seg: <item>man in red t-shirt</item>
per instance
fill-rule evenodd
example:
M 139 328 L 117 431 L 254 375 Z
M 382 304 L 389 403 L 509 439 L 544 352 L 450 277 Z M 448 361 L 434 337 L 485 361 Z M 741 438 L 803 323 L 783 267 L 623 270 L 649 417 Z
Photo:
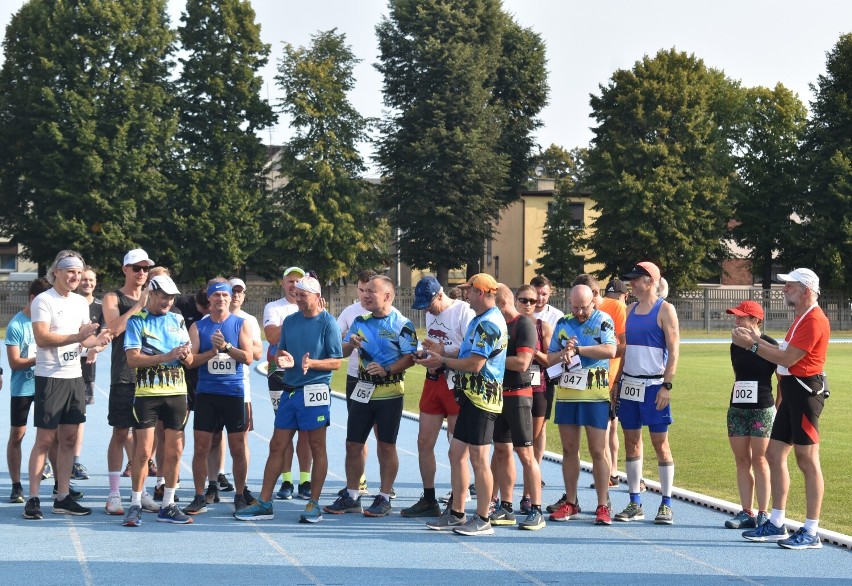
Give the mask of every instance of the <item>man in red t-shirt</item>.
M 824 487 L 819 457 L 819 419 L 825 400 L 825 385 L 824 368 L 830 331 L 828 319 L 818 305 L 819 279 L 811 269 L 799 268 L 788 274 L 779 274 L 778 278 L 785 283 L 784 295 L 787 305 L 795 308 L 795 318 L 782 344 L 778 348 L 760 339 L 747 328 L 735 328 L 732 335 L 733 343 L 745 348 L 778 365 L 781 401 L 773 426 L 769 447 L 766 454 L 771 473 L 772 507 L 770 519 L 760 527 L 743 533 L 744 538 L 751 541 L 777 541 L 781 547 L 792 549 L 814 549 L 822 546 L 817 532 Z M 807 508 L 804 526 L 789 537 L 785 523 L 785 509 L 789 488 L 787 461 L 791 448 L 795 451 L 797 463 L 804 475 Z

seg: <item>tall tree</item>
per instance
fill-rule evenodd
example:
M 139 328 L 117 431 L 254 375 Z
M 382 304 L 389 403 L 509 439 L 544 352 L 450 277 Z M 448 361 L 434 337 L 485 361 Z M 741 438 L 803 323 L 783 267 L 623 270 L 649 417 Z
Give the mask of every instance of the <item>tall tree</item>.
M 256 133 L 274 122 L 275 116 L 271 107 L 260 95 L 263 83 L 259 70 L 267 63 L 270 47 L 260 41 L 260 27 L 255 21 L 255 14 L 248 0 L 188 0 L 178 33 L 185 56 L 180 59 L 182 69 L 179 81 L 180 124 L 178 134 L 180 149 L 173 171 L 177 187 L 173 206 L 174 212 L 167 220 L 172 229 L 169 247 L 160 254 L 187 280 L 209 277 L 218 273 L 234 274 L 243 269 L 248 257 L 265 243 L 260 224 L 266 185 L 262 172 L 266 161 L 266 149 Z
M 164 234 L 163 226 L 147 214 L 148 202 L 162 201 L 169 188 L 161 169 L 169 150 L 176 123 L 169 81 L 173 40 L 165 10 L 165 0 L 116 0 L 109 2 L 59 2 L 51 0 L 30 0 L 12 17 L 4 42 L 5 61 L 0 72 L 0 230 L 24 246 L 24 255 L 45 267 L 60 249 L 75 248 L 96 268 L 115 274 L 127 249 L 140 245 L 148 247 Z
M 789 267 L 804 266 L 812 268 L 820 277 L 824 287 L 852 288 L 852 106 L 852 34 L 844 34 L 827 55 L 825 75 L 820 75 L 814 89 L 815 97 L 811 105 L 812 117 L 807 129 L 803 152 L 803 175 L 806 179 L 805 187 L 794 208 L 801 220 L 793 234 L 794 243 L 783 259 Z
M 745 105 L 742 122 L 736 130 L 735 147 L 735 159 L 737 167 L 737 178 L 732 183 L 733 216 L 735 223 L 732 229 L 732 237 L 737 244 L 748 249 L 754 274 L 760 276 L 764 288 L 770 288 L 772 281 L 772 270 L 776 255 L 784 249 L 794 224 L 791 218 L 800 189 L 798 180 L 799 150 L 807 119 L 807 109 L 795 94 L 781 84 L 777 84 L 774 89 L 759 87 L 744 90 Z
M 349 275 L 361 268 L 374 268 L 388 265 L 384 250 L 388 237 L 387 224 L 378 212 L 376 189 L 358 176 L 366 169 L 357 147 L 359 143 L 367 140 L 368 120 L 361 116 L 350 103 L 347 95 L 354 87 L 353 69 L 358 62 L 342 35 L 333 30 L 313 35 L 310 47 L 295 47 L 286 43 L 276 79 L 284 94 L 281 104 L 283 110 L 289 117 L 294 136 L 281 155 L 281 171 L 288 183 L 273 193 L 265 228 L 271 237 L 271 246 L 261 253 L 269 270 L 278 274 L 278 263 L 297 264 L 315 270 L 323 280 L 335 280 Z
M 639 260 L 648 259 L 659 263 L 673 289 L 686 288 L 717 271 L 722 252 L 722 241 L 730 214 L 728 194 L 733 168 L 728 143 L 737 114 L 737 85 L 726 78 L 722 72 L 707 68 L 699 58 L 671 49 L 638 61 L 631 70 L 617 70 L 598 96 L 591 96 L 592 116 L 597 122 L 588 160 L 589 180 L 599 214 L 590 239 L 595 261 L 604 264 L 602 275 L 618 274 Z
M 381 59 L 376 67 L 384 76 L 384 100 L 389 111 L 382 124 L 376 157 L 385 175 L 381 194 L 392 224 L 402 229 L 398 245 L 402 261 L 416 268 L 434 268 L 440 281 L 446 283 L 449 270 L 467 264 L 470 272 L 482 256 L 484 241 L 492 236 L 501 209 L 516 196 L 529 171 L 530 133 L 538 124 L 535 117 L 546 101 L 546 91 L 543 44 L 538 36 L 514 23 L 501 9 L 500 0 L 422 0 L 390 0 L 388 14 L 377 27 Z

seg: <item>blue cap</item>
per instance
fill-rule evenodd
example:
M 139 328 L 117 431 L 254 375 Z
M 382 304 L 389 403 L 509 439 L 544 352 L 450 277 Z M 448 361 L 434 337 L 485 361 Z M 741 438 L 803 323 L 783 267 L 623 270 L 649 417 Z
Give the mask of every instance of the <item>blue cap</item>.
M 436 295 L 442 291 L 442 287 L 435 277 L 431 276 L 425 276 L 417 284 L 415 288 L 415 299 L 411 309 L 420 310 L 426 309 L 429 306 Z
M 208 286 L 207 290 L 207 294 L 208 298 L 212 297 L 214 293 L 218 292 L 223 291 L 227 292 L 230 296 L 233 296 L 233 291 L 231 285 L 227 282 L 214 282 Z

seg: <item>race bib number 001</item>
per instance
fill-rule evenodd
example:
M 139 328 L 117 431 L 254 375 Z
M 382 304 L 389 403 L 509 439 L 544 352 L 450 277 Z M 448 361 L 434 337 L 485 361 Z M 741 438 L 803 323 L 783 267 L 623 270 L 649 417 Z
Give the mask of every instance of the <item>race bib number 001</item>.
M 736 381 L 733 388 L 732 403 L 737 404 L 757 404 L 758 396 L 758 381 Z
M 356 385 L 352 393 L 350 398 L 354 401 L 367 404 L 375 390 L 375 384 L 365 381 L 359 381 Z
M 559 382 L 559 387 L 581 391 L 587 389 L 588 381 L 588 369 L 578 369 L 564 372 Z
M 644 402 L 647 380 L 627 376 L 623 376 L 620 387 L 619 399 L 639 402 Z
M 303 390 L 304 396 L 304 403 L 306 407 L 326 406 L 330 405 L 330 393 L 328 385 L 324 384 L 310 384 L 304 386 Z
M 236 360 L 225 353 L 218 353 L 208 361 L 207 365 L 209 373 L 213 375 L 232 375 L 236 374 Z
M 58 348 L 58 354 L 60 365 L 64 367 L 65 366 L 71 365 L 79 362 L 80 356 L 80 344 L 73 344 Z

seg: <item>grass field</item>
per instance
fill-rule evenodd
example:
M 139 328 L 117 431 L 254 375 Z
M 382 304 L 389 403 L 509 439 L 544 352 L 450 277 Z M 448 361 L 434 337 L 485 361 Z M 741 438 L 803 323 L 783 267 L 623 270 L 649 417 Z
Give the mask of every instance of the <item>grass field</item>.
M 733 375 L 730 364 L 728 344 L 702 344 L 698 345 L 682 345 L 672 402 L 675 423 L 670 429 L 670 440 L 676 467 L 675 484 L 679 487 L 734 502 L 739 501 L 736 485 L 734 460 L 727 439 L 726 416 Z M 826 486 L 821 523 L 822 527 L 852 535 L 852 491 L 846 490 L 846 466 L 852 456 L 846 426 L 852 418 L 852 399 L 846 391 L 852 386 L 852 344 L 831 344 L 829 348 L 827 367 L 832 393 L 820 420 L 821 440 L 821 460 Z M 786 512 L 791 519 L 804 521 L 804 492 L 802 476 L 790 455 L 791 489 Z M 425 372 L 422 367 L 413 367 L 406 376 L 405 410 L 417 412 Z M 658 480 L 654 453 L 646 431 L 645 440 L 644 474 L 646 478 Z M 548 450 L 561 454 L 558 431 L 553 423 L 548 422 Z M 335 373 L 334 389 L 345 389 L 345 367 Z M 620 451 L 619 470 L 624 470 L 624 451 Z M 584 445 L 581 457 L 587 461 L 591 460 Z

